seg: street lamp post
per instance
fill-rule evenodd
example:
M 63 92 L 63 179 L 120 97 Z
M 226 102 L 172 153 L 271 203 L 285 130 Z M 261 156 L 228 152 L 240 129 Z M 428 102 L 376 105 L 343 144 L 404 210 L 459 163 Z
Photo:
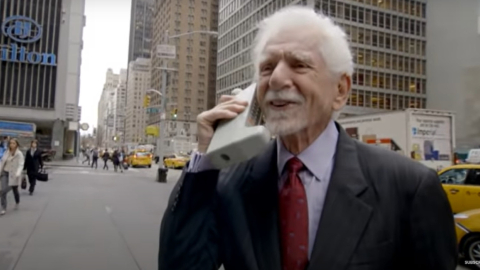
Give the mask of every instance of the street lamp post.
M 158 94 L 162 97 L 161 101 L 160 112 L 160 128 L 159 137 L 157 145 L 157 149 L 159 146 L 159 161 L 157 177 L 159 177 L 160 169 L 164 168 L 163 158 L 165 153 L 164 152 L 165 145 L 164 140 L 166 138 L 165 129 L 166 116 L 167 106 L 166 89 L 167 85 L 167 71 L 177 71 L 174 69 L 168 68 L 167 59 L 164 59 L 162 67 L 158 68 L 157 66 L 155 69 L 160 69 L 162 72 L 162 83 L 160 92 L 154 89 L 148 90 Z M 214 36 L 218 36 L 218 33 L 214 31 L 208 31 L 202 30 L 196 31 L 192 31 L 180 34 L 170 36 L 168 30 L 165 30 L 163 38 L 163 44 L 168 45 L 170 39 L 177 38 L 194 34 L 206 34 Z

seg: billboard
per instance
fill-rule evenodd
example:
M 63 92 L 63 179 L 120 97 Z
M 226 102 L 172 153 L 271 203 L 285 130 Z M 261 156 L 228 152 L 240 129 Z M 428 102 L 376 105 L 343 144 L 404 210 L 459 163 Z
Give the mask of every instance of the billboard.
M 446 116 L 424 115 L 418 114 L 420 115 L 413 114 L 410 119 L 411 144 L 412 158 L 419 160 L 435 160 L 448 161 L 452 159 L 451 155 L 452 151 L 452 128 L 451 117 Z

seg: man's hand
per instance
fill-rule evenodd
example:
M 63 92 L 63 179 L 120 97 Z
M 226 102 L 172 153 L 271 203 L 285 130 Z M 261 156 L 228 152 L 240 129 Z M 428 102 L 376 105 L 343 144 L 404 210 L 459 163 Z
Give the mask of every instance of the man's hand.
M 198 151 L 201 153 L 205 153 L 210 143 L 214 133 L 214 126 L 217 121 L 223 119 L 231 119 L 236 117 L 239 113 L 243 112 L 248 104 L 248 102 L 236 99 L 235 100 L 235 96 L 223 95 L 220 99 L 218 104 L 213 108 L 211 110 L 205 111 L 198 115 L 197 119 L 198 141 Z

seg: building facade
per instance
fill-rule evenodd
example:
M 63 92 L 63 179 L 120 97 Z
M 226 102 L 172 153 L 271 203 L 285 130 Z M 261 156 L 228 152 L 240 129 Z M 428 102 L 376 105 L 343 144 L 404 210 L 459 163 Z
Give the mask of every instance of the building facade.
M 85 0 L 75 0 L 39 1 L 34 0 L 5 0 L 0 2 L 0 21 L 1 25 L 0 44 L 0 119 L 5 120 L 35 123 L 37 137 L 41 137 L 41 147 L 55 150 L 57 159 L 61 158 L 63 154 L 75 152 L 79 138 L 78 126 L 81 110 L 79 106 L 79 88 L 83 29 L 86 21 L 84 14 Z
M 106 73 L 106 78 L 102 92 L 102 94 L 98 104 L 97 131 L 97 138 L 98 146 L 103 147 L 112 147 L 121 142 L 121 138 L 124 127 L 124 123 L 122 119 L 123 113 L 120 111 L 125 108 L 120 103 L 125 103 L 126 95 L 126 90 L 122 99 L 121 90 L 121 85 L 126 83 L 126 70 L 121 70 L 119 74 L 114 73 L 112 69 L 108 69 Z
M 462 152 L 471 148 L 480 148 L 480 0 L 463 0 L 461 1 L 428 1 L 427 22 L 427 74 L 428 78 L 427 93 L 427 108 L 448 110 L 456 113 L 455 125 L 457 150 Z
M 126 111 L 125 132 L 125 143 L 147 143 L 147 138 L 145 133 L 145 129 L 147 125 L 147 116 L 146 109 L 143 105 L 144 98 L 147 94 L 147 90 L 150 89 L 151 81 L 151 63 L 150 59 L 142 58 L 138 58 L 134 61 L 130 62 L 128 69 L 129 79 L 127 85 Z
M 349 34 L 356 65 L 355 73 L 352 79 L 352 93 L 343 112 L 343 116 L 407 108 L 426 108 L 426 1 L 388 0 L 312 0 L 258 1 L 220 0 L 220 8 L 217 75 L 217 97 L 223 94 L 229 94 L 234 88 L 245 88 L 252 83 L 253 69 L 250 54 L 251 46 L 257 30 L 256 24 L 279 9 L 288 5 L 308 5 L 329 16 Z
M 218 0 L 186 1 L 166 0 L 157 2 L 155 10 L 155 18 L 153 30 L 152 63 L 152 88 L 160 91 L 162 84 L 162 73 L 163 61 L 167 61 L 168 72 L 166 93 L 167 97 L 166 130 L 162 132 L 169 138 L 191 142 L 196 142 L 196 118 L 199 113 L 214 106 L 215 102 L 217 43 L 216 37 L 205 33 L 188 33 L 198 31 L 217 31 L 218 23 Z M 156 54 L 157 45 L 165 44 L 165 37 L 169 35 L 168 44 L 176 47 L 176 59 L 161 59 Z M 148 125 L 160 125 L 160 114 L 149 114 Z M 152 95 L 152 105 L 160 105 L 160 99 L 158 95 Z M 179 37 L 171 37 L 179 34 L 183 34 Z M 164 141 L 169 145 L 169 139 Z
M 130 22 L 129 52 L 128 63 L 138 58 L 150 58 L 152 38 L 153 19 L 155 3 L 155 0 L 132 0 Z
M 121 69 L 119 75 L 119 80 L 117 85 L 114 89 L 114 124 L 115 122 L 114 128 L 115 132 L 114 135 L 115 137 L 114 142 L 124 142 L 125 130 L 126 105 L 127 85 L 127 69 Z

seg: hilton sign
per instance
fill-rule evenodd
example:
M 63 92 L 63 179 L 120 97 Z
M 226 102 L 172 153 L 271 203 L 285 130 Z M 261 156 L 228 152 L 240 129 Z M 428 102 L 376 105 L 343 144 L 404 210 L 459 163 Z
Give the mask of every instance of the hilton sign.
M 1 32 L 7 37 L 18 43 L 22 43 L 31 44 L 41 39 L 43 31 L 42 26 L 32 19 L 24 16 L 11 16 L 4 20 L 1 25 Z M 0 44 L 0 61 L 17 62 L 42 65 L 55 66 L 57 65 L 56 60 L 56 55 L 52 53 L 43 53 L 28 51 L 26 47 L 20 46 L 15 43 L 8 45 Z

